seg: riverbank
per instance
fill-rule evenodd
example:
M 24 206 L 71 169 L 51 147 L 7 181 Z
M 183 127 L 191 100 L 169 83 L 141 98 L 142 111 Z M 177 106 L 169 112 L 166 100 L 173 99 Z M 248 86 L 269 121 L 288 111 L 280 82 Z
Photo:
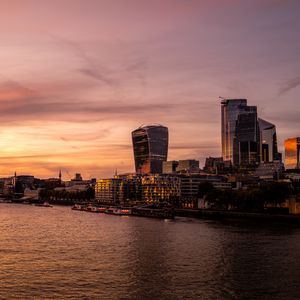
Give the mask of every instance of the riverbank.
M 162 218 L 184 217 L 193 218 L 211 220 L 221 220 L 232 219 L 249 220 L 267 222 L 287 223 L 292 224 L 300 225 L 300 215 L 277 214 L 275 213 L 256 213 L 250 212 L 228 211 L 217 210 L 201 209 L 174 209 L 171 214 L 170 211 L 158 210 L 146 208 L 141 209 L 134 209 L 135 213 L 131 215 L 136 216 Z M 57 201 L 51 201 L 51 204 L 63 206 L 72 206 L 71 202 Z M 23 203 L 15 200 L 9 203 L 17 203 L 21 204 Z M 25 203 L 28 204 L 32 204 L 35 202 Z M 81 203 L 85 205 L 88 203 Z
M 283 215 L 279 214 L 261 213 L 242 212 L 234 211 L 222 211 L 218 210 L 198 209 L 174 209 L 175 216 L 195 218 L 212 220 L 235 219 L 244 219 L 256 221 L 257 220 L 269 222 L 274 222 L 287 223 L 296 224 L 300 225 L 300 215 Z

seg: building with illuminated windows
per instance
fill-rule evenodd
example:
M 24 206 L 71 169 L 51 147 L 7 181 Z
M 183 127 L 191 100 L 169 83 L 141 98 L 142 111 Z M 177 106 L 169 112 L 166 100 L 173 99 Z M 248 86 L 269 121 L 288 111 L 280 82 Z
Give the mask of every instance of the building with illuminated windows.
M 164 161 L 167 161 L 168 147 L 168 128 L 164 126 L 160 125 L 149 125 L 140 127 L 132 132 L 132 139 L 134 155 L 135 165 L 135 169 L 137 174 L 158 174 L 162 173 L 162 166 Z
M 154 175 L 147 175 L 142 177 L 142 197 L 144 202 L 148 204 L 159 203 L 171 203 L 179 198 L 180 194 L 180 180 L 178 176 L 166 175 L 161 175 L 158 174 Z
M 300 137 L 293 137 L 295 138 L 290 138 L 286 140 L 285 141 L 285 168 L 288 169 L 300 169 Z
M 119 196 L 120 192 L 120 187 L 121 179 L 117 178 L 111 178 L 107 179 L 100 179 L 96 181 L 95 190 L 95 199 L 98 203 L 110 205 L 118 205 L 120 202 Z

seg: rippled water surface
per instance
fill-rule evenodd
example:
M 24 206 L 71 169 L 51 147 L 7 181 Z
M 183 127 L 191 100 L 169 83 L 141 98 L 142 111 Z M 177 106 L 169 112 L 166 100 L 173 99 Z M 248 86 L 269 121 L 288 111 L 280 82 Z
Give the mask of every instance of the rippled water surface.
M 300 228 L 284 225 L 262 225 L 238 221 L 225 223 L 181 218 L 171 221 L 131 217 L 122 217 L 73 211 L 68 207 L 59 207 L 47 208 L 13 204 L 0 204 L 0 299 L 231 299 L 300 299 Z

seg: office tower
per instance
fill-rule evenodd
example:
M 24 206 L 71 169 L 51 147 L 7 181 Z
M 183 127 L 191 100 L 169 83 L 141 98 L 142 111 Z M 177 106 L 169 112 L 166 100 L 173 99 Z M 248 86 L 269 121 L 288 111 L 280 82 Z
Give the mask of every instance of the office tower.
M 260 141 L 259 128 L 257 118 L 257 108 L 254 106 L 247 106 L 244 112 L 239 113 L 236 123 L 236 127 L 234 141 L 233 157 L 233 161 L 234 165 L 239 166 L 243 166 L 254 165 L 259 162 L 259 149 Z
M 286 140 L 285 141 L 285 168 L 288 169 L 300 169 L 300 137 L 293 137 L 295 138 L 290 138 Z
M 279 160 L 279 158 L 277 144 L 276 128 L 275 125 L 262 119 L 258 118 L 260 133 L 260 146 L 261 162 L 272 162 L 275 160 Z
M 136 173 L 141 174 L 158 173 L 162 173 L 162 165 L 164 161 L 167 161 L 168 145 L 168 128 L 161 125 L 149 125 L 140 127 L 132 132 L 132 138 L 134 154 L 135 165 Z
M 231 160 L 233 163 L 233 142 L 236 130 L 236 122 L 240 113 L 244 111 L 247 106 L 247 99 L 223 99 L 221 102 L 221 126 L 222 148 L 222 155 L 224 160 Z

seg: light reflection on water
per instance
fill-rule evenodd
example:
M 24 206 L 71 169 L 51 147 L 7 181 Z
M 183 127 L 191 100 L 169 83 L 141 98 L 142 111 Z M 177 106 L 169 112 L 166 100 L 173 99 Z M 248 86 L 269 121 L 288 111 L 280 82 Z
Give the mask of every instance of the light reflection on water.
M 0 299 L 41 299 L 193 299 L 300 299 L 300 228 L 284 225 L 262 225 L 238 221 L 222 223 L 183 218 L 169 221 L 132 217 L 123 217 L 74 211 L 67 207 L 56 206 L 49 208 L 10 204 L 0 204 Z

